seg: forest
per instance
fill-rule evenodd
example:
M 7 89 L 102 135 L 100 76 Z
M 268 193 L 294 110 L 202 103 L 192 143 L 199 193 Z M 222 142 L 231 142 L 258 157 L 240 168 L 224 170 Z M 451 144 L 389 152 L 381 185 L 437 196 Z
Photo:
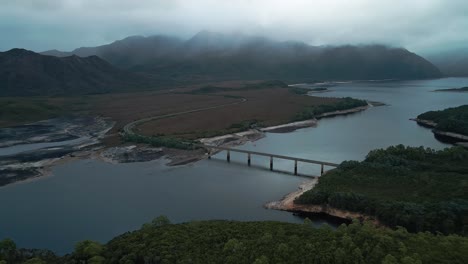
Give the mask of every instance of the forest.
M 311 106 L 307 107 L 300 112 L 296 114 L 296 115 L 292 121 L 301 121 L 316 118 L 320 115 L 326 113 L 346 110 L 354 108 L 368 105 L 367 101 L 363 100 L 355 99 L 350 97 L 346 97 L 334 104 Z
M 468 170 L 468 151 L 461 147 L 454 147 L 439 151 L 424 148 L 406 147 L 402 145 L 371 151 L 363 162 L 351 161 L 343 162 L 338 168 L 321 177 L 317 185 L 311 190 L 306 192 L 294 202 L 300 204 L 327 205 L 336 208 L 360 213 L 374 217 L 382 223 L 391 227 L 401 226 L 412 232 L 428 231 L 435 233 L 468 235 L 468 184 L 467 180 Z
M 468 238 L 456 235 L 447 236 L 425 232 L 413 234 L 400 227 L 395 230 L 384 228 L 378 228 L 368 223 L 360 223 L 356 221 L 349 225 L 342 225 L 335 230 L 327 225 L 317 228 L 313 227 L 310 220 L 306 219 L 303 224 L 297 224 L 277 222 L 250 222 L 216 221 L 192 222 L 180 224 L 172 224 L 165 216 L 160 216 L 136 231 L 123 234 L 104 244 L 88 240 L 77 243 L 73 252 L 67 255 L 60 257 L 47 250 L 33 250 L 17 249 L 14 242 L 7 239 L 0 242 L 0 263 L 25 263 L 29 264 L 60 263 L 70 264 L 83 263 L 93 264 L 104 263 L 141 264 L 160 263 L 251 263 L 257 264 L 272 263 L 380 263 L 386 264 L 397 263 L 411 264 L 422 263 L 468 263 Z
M 439 111 L 430 111 L 422 114 L 417 117 L 419 119 L 432 121 L 437 123 L 436 129 L 442 131 L 451 132 L 460 134 L 464 135 L 468 135 L 468 105 L 464 105 L 460 106 Z

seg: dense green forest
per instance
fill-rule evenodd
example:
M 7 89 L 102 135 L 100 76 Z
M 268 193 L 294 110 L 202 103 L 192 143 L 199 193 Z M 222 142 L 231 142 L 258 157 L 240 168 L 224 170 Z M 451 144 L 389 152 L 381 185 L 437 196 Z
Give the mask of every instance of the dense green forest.
M 444 110 L 438 111 L 431 111 L 421 114 L 416 118 L 424 120 L 429 120 L 437 123 L 436 129 L 438 130 L 457 133 L 465 135 L 468 135 L 468 105 L 464 105 L 459 107 L 449 108 Z
M 356 99 L 349 97 L 347 97 L 334 104 L 314 106 L 307 107 L 302 111 L 296 114 L 293 121 L 300 121 L 307 120 L 315 118 L 320 115 L 325 113 L 337 111 L 341 111 L 368 105 L 367 101 L 358 99 Z
M 269 81 L 262 81 L 262 82 L 246 84 L 242 87 L 235 88 L 229 87 L 222 87 L 214 86 L 210 85 L 195 89 L 189 92 L 184 92 L 182 93 L 194 94 L 198 95 L 199 94 L 210 94 L 223 92 L 246 91 L 258 90 L 276 88 L 288 88 L 289 86 L 285 83 L 281 81 L 277 80 L 271 80 Z
M 458 147 L 437 151 L 430 149 L 407 147 L 400 145 L 385 149 L 371 151 L 363 162 L 351 161 L 343 162 L 338 168 L 321 177 L 315 188 L 306 192 L 294 202 L 301 204 L 329 205 L 333 207 L 366 214 L 375 217 L 383 223 L 392 227 L 402 226 L 413 232 L 423 231 L 440 232 L 445 234 L 454 233 L 468 235 L 468 150 Z
M 30 264 L 55 263 L 86 263 L 90 264 L 107 263 L 138 264 L 163 263 L 253 263 L 257 264 L 270 263 L 382 263 L 386 264 L 395 263 L 415 264 L 420 263 L 468 263 L 468 238 L 455 235 L 444 236 L 439 234 L 423 233 L 414 234 L 408 232 L 403 228 L 392 230 L 385 228 L 377 228 L 369 224 L 355 222 L 348 226 L 344 225 L 335 230 L 325 225 L 320 228 L 313 228 L 307 218 L 303 225 L 277 222 L 242 222 L 220 221 L 193 222 L 181 224 L 172 224 L 164 217 L 157 217 L 152 223 L 146 224 L 138 231 L 129 232 L 113 239 L 104 245 L 91 241 L 83 241 L 77 244 L 73 253 L 59 258 L 48 251 L 17 250 L 12 240 L 5 240 L 0 243 L 0 263 L 26 263 Z

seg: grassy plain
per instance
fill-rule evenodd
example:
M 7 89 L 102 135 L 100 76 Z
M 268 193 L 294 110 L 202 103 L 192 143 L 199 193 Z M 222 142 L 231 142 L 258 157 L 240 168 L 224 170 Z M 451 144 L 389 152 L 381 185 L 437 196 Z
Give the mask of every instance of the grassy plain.
M 335 98 L 311 97 L 292 89 L 282 82 L 278 81 L 249 81 L 229 81 L 231 82 L 214 83 L 155 91 L 104 94 L 75 97 L 59 97 L 1 98 L 1 119 L 0 126 L 10 126 L 59 116 L 74 115 L 97 115 L 111 118 L 117 124 L 110 132 L 109 144 L 116 144 L 120 142 L 117 132 L 130 122 L 144 118 L 228 104 L 233 104 L 224 107 L 147 122 L 137 127 L 138 133 L 145 136 L 160 135 L 171 135 L 182 138 L 191 139 L 233 132 L 255 123 L 264 126 L 276 125 L 292 121 L 304 108 L 322 105 L 333 105 L 342 100 Z

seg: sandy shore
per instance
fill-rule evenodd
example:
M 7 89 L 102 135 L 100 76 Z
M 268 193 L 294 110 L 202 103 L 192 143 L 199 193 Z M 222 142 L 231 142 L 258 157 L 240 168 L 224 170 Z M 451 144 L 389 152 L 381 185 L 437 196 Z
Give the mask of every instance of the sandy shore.
M 372 222 L 377 225 L 381 226 L 381 223 L 373 217 L 358 213 L 345 210 L 338 209 L 327 205 L 305 205 L 295 204 L 294 200 L 300 196 L 305 192 L 315 187 L 318 182 L 318 178 L 316 178 L 311 180 L 303 182 L 296 191 L 288 194 L 280 200 L 276 201 L 270 202 L 264 205 L 265 208 L 269 209 L 285 211 L 294 212 L 300 212 L 311 213 L 324 214 L 335 217 L 348 220 L 357 219 L 361 221 L 368 221 Z
M 292 132 L 296 130 L 304 128 L 317 126 L 318 122 L 318 119 L 337 116 L 350 114 L 360 112 L 374 106 L 374 105 L 370 103 L 368 104 L 370 105 L 358 107 L 346 110 L 339 111 L 335 111 L 322 114 L 313 119 L 302 121 L 288 123 L 264 128 L 256 129 L 252 129 L 244 132 L 229 134 L 221 136 L 210 138 L 203 138 L 198 140 L 205 145 L 214 145 L 218 146 L 222 145 L 224 146 L 241 145 L 249 141 L 254 141 L 262 138 L 265 136 L 264 133 L 287 133 Z M 379 103 L 375 106 L 380 106 L 385 104 Z
M 317 119 L 313 119 L 311 120 L 301 121 L 292 123 L 275 126 L 264 128 L 261 129 L 262 132 L 279 133 L 285 133 L 294 131 L 301 128 L 312 127 L 317 125 Z
M 432 128 L 437 126 L 437 123 L 433 122 L 434 121 L 420 119 L 416 118 L 411 118 L 410 120 L 414 121 L 421 125 L 426 127 L 430 127 Z

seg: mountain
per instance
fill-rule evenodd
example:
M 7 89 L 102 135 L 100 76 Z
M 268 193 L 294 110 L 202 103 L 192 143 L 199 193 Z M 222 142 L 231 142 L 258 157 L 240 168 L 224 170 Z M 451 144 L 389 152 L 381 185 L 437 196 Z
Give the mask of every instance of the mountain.
M 186 40 L 165 36 L 154 36 L 148 37 L 134 36 L 106 45 L 96 47 L 80 48 L 68 53 L 49 51 L 45 54 L 60 56 L 72 54 L 80 56 L 97 55 L 117 67 L 135 72 L 141 72 L 148 73 L 159 79 L 185 81 L 223 79 L 280 79 L 288 81 L 327 80 L 401 79 L 437 78 L 443 76 L 438 68 L 423 58 L 402 48 L 391 48 L 380 45 L 344 46 L 335 47 L 325 46 L 311 46 L 305 43 L 292 41 L 280 42 L 257 36 L 248 36 L 241 34 L 223 34 L 203 31 Z
M 448 76 L 455 77 L 468 77 L 468 56 L 461 58 L 445 65 L 441 65 L 441 68 L 444 73 Z
M 425 55 L 426 58 L 434 64 L 442 71 L 444 75 L 452 77 L 468 77 L 468 48 L 455 48 L 449 50 L 434 52 Z
M 43 55 L 30 51 L 22 49 L 13 49 L 6 52 L 0 52 L 0 96 L 33 96 L 70 95 L 103 93 L 128 89 L 133 88 L 143 87 L 148 84 L 147 78 L 115 68 L 107 62 L 96 56 L 84 57 L 80 57 L 75 55 L 67 57 L 56 57 Z

